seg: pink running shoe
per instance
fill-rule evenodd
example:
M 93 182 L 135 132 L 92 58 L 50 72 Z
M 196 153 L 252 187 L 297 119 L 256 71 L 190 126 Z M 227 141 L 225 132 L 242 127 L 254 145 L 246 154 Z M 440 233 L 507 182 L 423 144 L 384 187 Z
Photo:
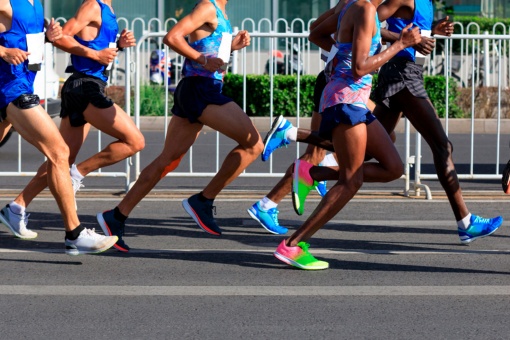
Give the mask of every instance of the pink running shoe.
M 310 174 L 310 168 L 313 167 L 313 164 L 303 160 L 298 159 L 294 163 L 293 173 L 292 192 L 293 205 L 295 212 L 299 215 L 303 215 L 305 206 L 305 201 L 310 191 L 315 188 L 318 184 L 318 182 L 313 180 Z
M 309 244 L 304 242 L 299 242 L 297 246 L 293 247 L 286 246 L 286 240 L 283 240 L 279 245 L 274 253 L 274 256 L 281 261 L 292 266 L 302 269 L 307 270 L 320 270 L 329 268 L 329 264 L 327 262 L 318 260 L 312 255 L 308 252 Z

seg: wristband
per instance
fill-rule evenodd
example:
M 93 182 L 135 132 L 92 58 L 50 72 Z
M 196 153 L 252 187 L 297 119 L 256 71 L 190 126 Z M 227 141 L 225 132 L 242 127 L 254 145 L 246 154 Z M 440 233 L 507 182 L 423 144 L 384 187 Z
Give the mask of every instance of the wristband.
M 117 46 L 118 50 L 122 52 L 123 50 L 124 52 L 124 48 L 122 47 L 120 47 L 120 41 L 118 40 L 117 42 Z

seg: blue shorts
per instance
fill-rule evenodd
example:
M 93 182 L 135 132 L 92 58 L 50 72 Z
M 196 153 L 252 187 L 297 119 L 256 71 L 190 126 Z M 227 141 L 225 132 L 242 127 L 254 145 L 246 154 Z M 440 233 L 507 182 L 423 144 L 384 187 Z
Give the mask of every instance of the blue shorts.
M 215 79 L 198 76 L 190 76 L 182 79 L 178 84 L 174 94 L 174 105 L 171 110 L 173 114 L 179 117 L 188 119 L 191 123 L 200 122 L 199 119 L 206 107 L 211 104 L 216 105 L 223 105 L 233 101 L 232 99 L 223 95 L 222 92 L 223 82 Z
M 352 104 L 347 104 L 341 103 L 327 108 L 321 113 L 322 117 L 319 132 L 320 136 L 328 140 L 332 140 L 332 133 L 334 128 L 341 124 L 344 124 L 354 126 L 361 123 L 368 125 L 373 122 L 376 118 L 367 108 L 363 108 Z

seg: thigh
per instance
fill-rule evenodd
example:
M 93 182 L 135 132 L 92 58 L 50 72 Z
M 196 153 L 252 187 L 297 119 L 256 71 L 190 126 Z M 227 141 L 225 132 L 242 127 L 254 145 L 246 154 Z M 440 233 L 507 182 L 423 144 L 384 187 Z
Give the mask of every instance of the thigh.
M 254 126 L 251 120 L 235 102 L 231 102 L 220 106 L 216 105 L 208 105 L 201 115 L 200 120 L 202 123 L 232 139 L 238 143 L 243 147 L 253 147 L 261 138 L 258 132 Z
M 117 104 L 115 104 L 107 108 L 99 108 L 90 103 L 83 113 L 86 121 L 99 130 L 119 140 L 125 141 L 133 137 L 141 137 L 141 134 L 131 117 L 129 117 L 125 111 L 120 108 Z
M 57 127 L 50 117 L 43 108 L 39 105 L 29 109 L 20 109 L 10 103 L 7 109 L 7 119 L 21 136 L 21 137 L 34 146 L 44 154 L 47 155 L 51 153 L 65 145 L 65 143 Z
M 364 160 L 367 141 L 367 126 L 363 122 L 354 126 L 352 126 L 345 124 L 340 124 L 334 128 L 332 136 L 335 152 L 340 164 L 342 164 L 339 171 L 341 178 L 345 176 L 349 177 L 361 169 Z
M 366 153 L 373 157 L 386 168 L 389 168 L 389 165 L 399 163 L 403 163 L 390 137 L 384 128 L 377 119 L 367 126 L 367 140 Z
M 430 146 L 437 144 L 444 145 L 449 141 L 440 120 L 432 104 L 428 98 L 420 98 L 413 96 L 406 88 L 395 96 L 395 99 L 400 101 L 402 104 L 403 111 L 406 117 L 415 128 L 423 137 Z

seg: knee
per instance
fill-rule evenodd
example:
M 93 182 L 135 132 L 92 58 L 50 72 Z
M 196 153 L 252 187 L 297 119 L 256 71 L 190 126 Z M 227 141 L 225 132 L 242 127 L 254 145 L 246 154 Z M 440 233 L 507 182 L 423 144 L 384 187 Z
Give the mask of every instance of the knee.
M 402 163 L 400 162 L 396 162 L 392 164 L 388 170 L 389 170 L 389 178 L 388 182 L 401 178 L 404 172 L 404 167 Z
M 138 133 L 131 139 L 132 140 L 128 143 L 131 149 L 131 153 L 132 155 L 144 149 L 145 145 L 145 140 L 143 134 L 139 133 Z
M 350 196 L 354 196 L 359 190 L 362 187 L 363 183 L 363 173 L 362 171 L 358 171 L 357 173 L 352 176 L 352 177 L 345 180 L 344 179 L 340 179 L 339 183 L 343 183 L 344 187 L 346 191 Z
M 258 136 L 258 138 L 251 143 L 250 142 L 250 147 L 247 149 L 250 154 L 255 158 L 256 158 L 263 152 L 264 146 L 264 145 L 260 136 Z
M 440 143 L 438 143 L 434 144 L 431 148 L 435 158 L 446 162 L 446 161 L 452 157 L 453 150 L 453 146 L 451 142 L 447 139 L 446 139 Z
M 64 166 L 68 167 L 71 158 L 70 155 L 70 150 L 67 144 L 63 142 L 58 145 L 52 145 L 52 147 L 50 151 L 45 155 L 48 159 L 48 162 L 52 163 L 56 165 Z

